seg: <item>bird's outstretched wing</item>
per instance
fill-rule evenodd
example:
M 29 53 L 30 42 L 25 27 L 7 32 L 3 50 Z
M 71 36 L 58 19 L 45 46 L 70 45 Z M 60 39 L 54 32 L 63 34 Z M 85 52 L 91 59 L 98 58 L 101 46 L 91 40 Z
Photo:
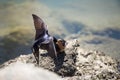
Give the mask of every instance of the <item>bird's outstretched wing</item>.
M 51 37 L 48 48 L 48 50 L 47 50 L 49 55 L 53 58 L 56 58 L 57 60 L 57 54 L 54 42 L 53 41 L 53 37 Z
M 36 40 L 45 35 L 46 30 L 47 32 L 47 27 L 44 22 L 41 18 L 34 14 L 32 14 L 34 22 L 35 29 L 36 31 L 35 40 Z
M 48 47 L 45 47 L 41 45 L 42 48 L 47 50 L 49 55 L 53 58 L 56 58 L 57 56 L 57 54 L 55 46 L 53 39 L 54 38 L 48 34 L 48 32 L 47 27 L 41 18 L 34 14 L 32 14 L 34 22 L 35 30 L 36 28 L 36 33 L 35 40 L 39 40 L 37 39 L 42 38 L 44 37 L 45 40 L 40 44 L 44 44 L 42 45 L 46 44 L 44 42 L 47 41 L 50 43 L 47 43 L 48 45 Z M 44 35 L 48 35 L 50 36 L 47 36 L 47 37 Z
M 53 36 L 50 40 L 48 51 L 48 54 L 53 58 L 57 58 L 57 54 L 54 42 L 53 41 Z

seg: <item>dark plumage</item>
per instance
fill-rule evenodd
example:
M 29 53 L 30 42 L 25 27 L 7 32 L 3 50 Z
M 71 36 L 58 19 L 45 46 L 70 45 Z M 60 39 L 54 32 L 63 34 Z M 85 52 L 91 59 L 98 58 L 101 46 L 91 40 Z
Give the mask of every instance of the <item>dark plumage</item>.
M 35 39 L 35 43 L 33 45 L 33 49 L 32 47 L 33 53 L 37 62 L 38 65 L 39 63 L 39 48 L 42 49 L 47 50 L 50 57 L 55 58 L 57 58 L 57 53 L 61 52 L 61 50 L 63 47 L 62 48 L 59 46 L 63 45 L 65 49 L 65 41 L 63 40 L 58 40 L 54 37 L 48 34 L 47 26 L 45 24 L 42 19 L 34 14 L 32 14 L 34 22 L 35 30 L 36 30 Z

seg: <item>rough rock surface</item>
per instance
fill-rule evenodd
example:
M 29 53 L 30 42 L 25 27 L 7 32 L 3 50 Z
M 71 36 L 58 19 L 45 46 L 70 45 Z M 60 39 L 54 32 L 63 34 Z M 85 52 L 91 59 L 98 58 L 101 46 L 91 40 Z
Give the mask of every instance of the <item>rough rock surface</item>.
M 34 57 L 32 54 L 26 55 L 22 55 L 19 57 L 13 60 L 11 60 L 1 65 L 0 64 L 0 68 L 4 68 L 5 67 L 10 65 L 8 64 L 14 63 L 18 61 L 25 63 L 30 63 L 35 64 L 36 67 L 41 67 L 50 71 L 54 72 L 60 76 L 62 76 L 64 80 L 119 80 L 120 78 L 120 70 L 119 72 L 120 67 L 120 63 L 116 60 L 106 55 L 102 52 L 96 51 L 87 51 L 81 48 L 78 43 L 77 40 L 71 40 L 73 41 L 68 41 L 67 44 L 66 48 L 64 53 L 60 53 L 58 56 L 58 60 L 54 60 L 52 59 L 48 56 L 46 51 L 41 51 L 40 57 L 40 61 L 39 66 L 37 65 Z

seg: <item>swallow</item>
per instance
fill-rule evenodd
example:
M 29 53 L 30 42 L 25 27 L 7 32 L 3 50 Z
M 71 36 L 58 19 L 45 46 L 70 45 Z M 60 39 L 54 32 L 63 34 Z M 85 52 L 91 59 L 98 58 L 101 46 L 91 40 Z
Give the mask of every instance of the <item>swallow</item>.
M 54 37 L 48 34 L 48 30 L 46 25 L 42 19 L 36 15 L 34 14 L 32 14 L 35 28 L 36 32 L 35 37 L 35 41 L 32 48 L 33 54 L 34 55 L 38 65 L 39 63 L 39 49 L 47 50 L 48 51 L 48 55 L 53 58 L 57 58 L 57 53 L 54 42 L 55 41 Z

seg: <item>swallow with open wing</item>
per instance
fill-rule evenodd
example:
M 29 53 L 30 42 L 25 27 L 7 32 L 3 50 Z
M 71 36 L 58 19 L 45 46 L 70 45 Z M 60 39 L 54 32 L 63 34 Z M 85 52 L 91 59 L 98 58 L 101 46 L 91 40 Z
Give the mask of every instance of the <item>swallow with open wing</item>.
M 54 37 L 50 35 L 49 35 L 46 24 L 44 22 L 41 18 L 34 14 L 32 14 L 35 28 L 36 32 L 35 37 L 35 41 L 32 48 L 33 53 L 37 62 L 38 65 L 39 63 L 39 49 L 47 50 L 48 51 L 48 55 L 53 58 L 56 58 L 57 60 L 57 54 L 64 51 L 65 47 L 65 45 L 66 41 L 62 39 L 57 39 Z

